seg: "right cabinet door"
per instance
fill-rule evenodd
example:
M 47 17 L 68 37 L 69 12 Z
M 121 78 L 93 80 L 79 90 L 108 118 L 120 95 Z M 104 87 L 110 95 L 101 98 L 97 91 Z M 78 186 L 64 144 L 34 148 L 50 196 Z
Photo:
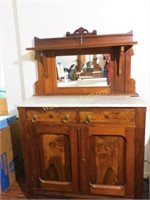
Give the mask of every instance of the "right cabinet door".
M 81 155 L 81 176 L 84 183 L 82 188 L 83 192 L 87 192 L 91 194 L 112 195 L 117 196 L 121 196 L 132 197 L 134 192 L 134 149 L 135 127 L 127 127 L 119 126 L 121 127 L 110 125 L 100 125 L 102 126 L 84 127 L 82 133 L 81 144 L 82 148 Z

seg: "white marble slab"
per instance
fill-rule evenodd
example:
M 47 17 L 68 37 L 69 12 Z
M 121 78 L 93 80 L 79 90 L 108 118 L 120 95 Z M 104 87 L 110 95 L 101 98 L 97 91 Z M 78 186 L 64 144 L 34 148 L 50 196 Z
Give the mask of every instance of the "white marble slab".
M 140 97 L 122 96 L 106 96 L 94 95 L 96 96 L 90 95 L 82 95 L 74 96 L 68 95 L 62 96 L 58 95 L 60 96 L 34 96 L 24 101 L 17 105 L 17 107 L 147 107 L 147 105 Z

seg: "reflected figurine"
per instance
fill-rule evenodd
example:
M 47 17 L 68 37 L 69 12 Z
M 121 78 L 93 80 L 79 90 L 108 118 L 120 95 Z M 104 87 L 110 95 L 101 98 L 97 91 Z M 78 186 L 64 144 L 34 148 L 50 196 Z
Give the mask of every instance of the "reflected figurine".
M 93 55 L 93 59 L 92 63 L 93 67 L 93 76 L 94 78 L 98 78 L 102 77 L 102 72 L 101 74 L 102 70 L 100 66 L 101 65 L 97 63 L 97 56 L 95 55 Z

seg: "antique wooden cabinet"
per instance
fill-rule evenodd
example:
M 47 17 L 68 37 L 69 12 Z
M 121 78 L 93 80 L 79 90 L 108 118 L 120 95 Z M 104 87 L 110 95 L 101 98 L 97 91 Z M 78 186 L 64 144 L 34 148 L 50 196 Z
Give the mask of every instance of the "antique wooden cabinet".
M 23 151 L 26 183 L 29 198 L 102 198 L 106 197 L 130 198 L 142 198 L 143 161 L 144 151 L 145 119 L 145 104 L 135 92 L 135 81 L 130 78 L 130 60 L 132 53 L 132 45 L 136 43 L 132 41 L 132 33 L 115 35 L 97 36 L 95 31 L 89 33 L 86 29 L 81 28 L 73 34 L 67 33 L 67 38 L 39 39 L 35 38 L 35 56 L 37 60 L 39 77 L 35 85 L 35 95 L 29 99 L 19 104 L 18 107 L 20 122 L 22 147 Z M 70 79 L 66 81 L 65 74 L 63 79 L 56 62 L 58 55 L 73 55 L 77 55 L 77 65 L 74 65 L 73 75 L 69 71 Z M 98 53 L 103 53 L 103 57 L 112 57 L 106 62 L 110 64 L 106 74 L 106 68 L 102 64 L 96 63 Z M 93 61 L 91 66 L 88 59 L 87 69 L 78 63 L 84 62 L 85 54 L 93 55 Z
M 100 198 L 100 196 L 131 197 L 142 197 L 143 162 L 144 140 L 145 108 L 139 97 L 121 97 L 106 96 L 88 97 L 85 103 L 74 103 L 82 97 L 71 97 L 71 102 L 66 97 L 33 97 L 18 106 L 21 125 L 21 134 L 25 168 L 27 185 L 28 189 L 30 195 L 48 196 L 53 197 L 63 197 L 92 198 L 92 195 L 97 195 L 93 198 Z M 92 106 L 96 100 L 98 105 Z M 61 102 L 56 104 L 58 98 Z M 128 105 L 124 104 L 128 101 Z

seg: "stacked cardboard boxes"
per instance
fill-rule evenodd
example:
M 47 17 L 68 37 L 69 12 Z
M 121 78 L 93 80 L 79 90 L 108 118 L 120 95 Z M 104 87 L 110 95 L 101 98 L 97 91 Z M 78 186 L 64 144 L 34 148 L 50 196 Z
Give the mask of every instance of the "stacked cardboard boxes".
M 6 98 L 0 98 L 0 180 L 0 192 L 5 192 L 12 184 L 16 179 L 17 175 L 18 176 L 22 173 L 23 169 L 22 155 L 20 142 L 19 131 L 19 123 L 15 115 L 8 115 L 7 102 Z
M 10 185 L 14 182 L 16 178 L 15 175 L 14 161 L 14 157 L 12 148 L 12 144 L 10 127 L 11 123 L 13 123 L 13 121 L 16 121 L 16 117 L 14 116 L 0 116 L 0 140 L 1 144 L 0 153 L 0 160 L 1 178 L 1 191 L 4 192 L 5 192 Z M 12 119 L 12 122 L 11 121 Z
M 7 103 L 7 99 L 5 98 L 0 98 L 0 115 L 8 115 Z
M 14 161 L 15 171 L 16 177 L 18 177 L 22 174 L 23 170 L 23 165 L 22 152 L 21 148 L 20 135 L 19 120 L 17 120 L 11 124 L 10 127 L 11 136 L 12 144 L 12 148 L 14 157 Z

